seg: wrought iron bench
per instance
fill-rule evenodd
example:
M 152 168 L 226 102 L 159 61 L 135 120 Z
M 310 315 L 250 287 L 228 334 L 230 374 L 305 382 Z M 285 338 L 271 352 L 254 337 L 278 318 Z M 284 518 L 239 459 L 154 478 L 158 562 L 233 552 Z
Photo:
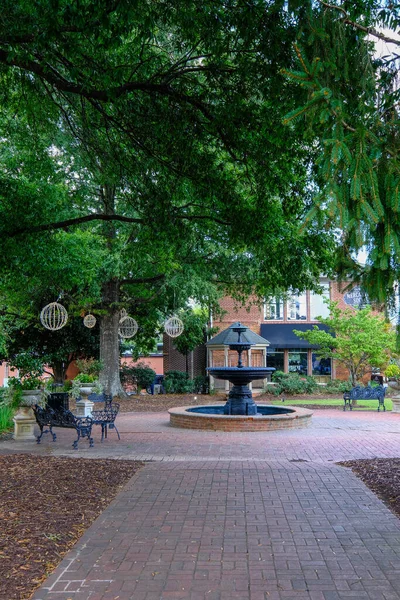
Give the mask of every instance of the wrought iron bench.
M 99 410 L 92 411 L 91 416 L 92 421 L 93 425 L 101 425 L 101 442 L 103 442 L 104 437 L 107 438 L 107 429 L 114 429 L 117 433 L 119 441 L 120 439 L 120 435 L 117 428 L 115 424 L 115 420 L 117 416 L 119 411 L 120 405 L 119 403 L 113 403 L 111 400 L 106 401 L 103 409 Z
M 88 397 L 88 399 L 96 404 L 97 403 L 103 402 L 106 404 L 108 404 L 112 402 L 112 396 L 107 394 L 103 393 L 98 394 L 93 392 Z
M 381 406 L 385 412 L 384 400 L 385 396 L 386 388 L 381 385 L 373 387 L 371 386 L 362 387 L 364 386 L 357 386 L 351 389 L 350 392 L 345 392 L 343 396 L 344 400 L 344 405 L 343 410 L 346 410 L 346 403 L 352 411 L 352 401 L 361 400 L 378 400 L 378 407 L 377 409 L 379 413 Z
M 68 428 L 76 430 L 78 437 L 73 443 L 73 448 L 77 450 L 79 440 L 86 437 L 89 441 L 89 446 L 93 447 L 93 440 L 91 433 L 93 421 L 90 417 L 78 417 L 68 410 L 63 408 L 56 410 L 48 406 L 44 408 L 36 404 L 32 408 L 41 433 L 37 438 L 37 443 L 40 444 L 43 433 L 51 433 L 54 443 L 56 440 L 56 435 L 53 431 L 54 427 Z M 50 429 L 43 429 L 46 427 Z

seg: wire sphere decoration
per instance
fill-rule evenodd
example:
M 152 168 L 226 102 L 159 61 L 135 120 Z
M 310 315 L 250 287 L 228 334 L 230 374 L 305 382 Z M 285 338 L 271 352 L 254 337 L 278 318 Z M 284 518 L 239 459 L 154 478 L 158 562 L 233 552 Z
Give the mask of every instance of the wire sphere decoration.
M 67 311 L 64 306 L 56 302 L 52 302 L 43 308 L 40 314 L 40 320 L 42 324 L 45 328 L 49 330 L 54 331 L 58 330 L 65 326 L 68 320 L 68 315 Z
M 90 313 L 89 313 L 84 317 L 83 322 L 84 326 L 91 329 L 92 328 L 94 327 L 97 321 L 95 317 Z
M 183 333 L 184 327 L 183 322 L 177 316 L 171 316 L 164 324 L 164 330 L 167 335 L 173 338 L 179 337 Z
M 119 335 L 123 338 L 130 338 L 134 336 L 137 332 L 138 328 L 138 324 L 135 319 L 129 316 L 126 316 L 119 320 L 119 327 L 118 331 Z

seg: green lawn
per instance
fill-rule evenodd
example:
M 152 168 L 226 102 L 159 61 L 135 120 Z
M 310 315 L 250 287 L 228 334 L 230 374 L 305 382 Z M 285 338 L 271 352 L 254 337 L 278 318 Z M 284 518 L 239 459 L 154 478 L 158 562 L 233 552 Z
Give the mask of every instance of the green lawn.
M 284 404 L 289 405 L 299 405 L 330 406 L 334 407 L 337 406 L 343 407 L 344 403 L 343 398 L 315 399 L 310 399 L 306 398 L 302 399 L 291 399 L 288 395 L 285 398 Z M 374 400 L 366 401 L 360 400 L 356 402 L 358 407 L 354 407 L 353 410 L 363 409 L 364 410 L 377 410 L 378 404 L 378 400 Z M 385 398 L 385 406 L 387 411 L 392 411 L 392 402 L 390 398 Z M 271 404 L 282 404 L 282 400 L 279 397 L 270 401 Z

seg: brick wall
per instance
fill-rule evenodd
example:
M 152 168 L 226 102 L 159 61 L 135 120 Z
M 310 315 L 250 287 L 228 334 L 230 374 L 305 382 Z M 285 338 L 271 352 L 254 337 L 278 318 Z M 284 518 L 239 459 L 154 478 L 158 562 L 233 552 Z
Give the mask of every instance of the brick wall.
M 214 320 L 213 322 L 213 326 L 218 328 L 219 333 L 220 332 L 226 329 L 235 322 L 239 321 L 256 333 L 260 335 L 260 326 L 263 319 L 263 307 L 255 305 L 250 303 L 244 306 L 240 305 L 231 297 L 224 297 L 220 302 L 221 309 L 227 312 L 222 317 Z
M 164 374 L 165 373 L 170 370 L 186 371 L 186 357 L 177 351 L 174 345 L 174 339 L 165 334 L 164 333 L 163 340 Z M 197 348 L 189 354 L 188 360 L 189 364 L 189 376 L 192 378 L 197 376 L 206 374 L 206 349 L 204 345 Z

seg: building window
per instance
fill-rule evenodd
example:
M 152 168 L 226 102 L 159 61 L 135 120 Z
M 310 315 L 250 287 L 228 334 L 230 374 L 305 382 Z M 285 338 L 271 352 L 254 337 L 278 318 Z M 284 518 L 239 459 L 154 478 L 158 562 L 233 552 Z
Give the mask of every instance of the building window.
M 307 350 L 303 349 L 296 348 L 292 349 L 289 349 L 288 354 L 288 368 L 289 372 L 298 373 L 298 374 L 307 375 Z
M 322 293 L 318 294 L 314 292 L 310 292 L 310 320 L 316 320 L 320 317 L 325 318 L 329 317 L 329 309 L 325 301 L 330 299 L 329 290 L 329 283 L 320 284 L 323 289 Z
M 266 362 L 268 367 L 273 367 L 277 371 L 284 371 L 284 351 L 274 348 L 268 348 L 267 353 Z
M 264 307 L 264 320 L 283 320 L 283 306 L 284 306 L 282 298 L 278 297 L 274 297 L 266 300 Z
M 319 376 L 331 376 L 331 358 L 318 358 L 317 354 L 313 353 L 312 356 L 312 376 Z
M 307 306 L 306 293 L 299 295 L 293 295 L 288 303 L 288 314 L 287 316 L 288 320 L 307 320 Z

